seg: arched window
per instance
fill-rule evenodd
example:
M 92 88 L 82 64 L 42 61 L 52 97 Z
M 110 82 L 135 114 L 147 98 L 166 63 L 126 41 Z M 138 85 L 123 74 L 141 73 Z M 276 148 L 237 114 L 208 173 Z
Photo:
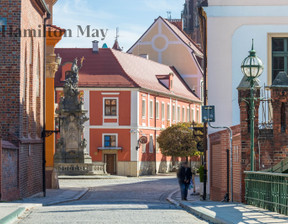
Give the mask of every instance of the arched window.
M 286 116 L 285 105 L 286 104 L 282 103 L 281 108 L 281 132 L 284 133 L 286 129 Z

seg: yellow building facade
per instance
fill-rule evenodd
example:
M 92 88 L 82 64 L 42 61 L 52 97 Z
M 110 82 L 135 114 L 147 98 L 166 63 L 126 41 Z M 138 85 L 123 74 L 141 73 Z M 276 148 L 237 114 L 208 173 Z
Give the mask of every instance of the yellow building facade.
M 53 25 L 52 24 L 53 6 L 58 0 L 46 0 L 46 2 L 49 7 L 51 13 L 51 17 L 46 28 L 46 75 L 45 86 L 46 90 L 45 105 L 45 127 L 46 131 L 45 146 L 46 172 L 46 188 L 58 188 L 57 175 L 54 170 L 54 159 L 53 159 L 55 151 L 55 133 L 51 132 L 55 130 L 55 95 L 54 80 L 55 74 L 58 69 L 61 62 L 60 56 L 54 53 L 54 49 L 56 45 L 62 38 L 65 32 L 65 30 Z
M 174 66 L 181 76 L 185 81 L 189 87 L 193 90 L 198 97 L 201 98 L 202 92 L 202 88 L 203 72 L 201 66 L 203 58 L 203 54 L 201 50 L 184 32 L 171 22 L 161 17 L 159 17 L 127 52 L 138 56 L 147 57 L 147 59 L 155 61 L 170 66 Z

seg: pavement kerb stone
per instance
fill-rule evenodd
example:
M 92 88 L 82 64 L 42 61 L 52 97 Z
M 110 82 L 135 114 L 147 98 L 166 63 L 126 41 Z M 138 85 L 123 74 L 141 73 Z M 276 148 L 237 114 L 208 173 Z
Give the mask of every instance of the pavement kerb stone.
M 213 223 L 220 224 L 227 224 L 229 223 L 219 218 L 214 217 L 205 211 L 205 208 L 201 209 L 191 207 L 182 202 L 179 202 L 173 199 L 172 198 L 173 195 L 179 191 L 180 190 L 176 190 L 174 191 L 168 195 L 167 200 L 168 201 L 173 204 L 177 206 L 180 206 L 188 212 L 194 215 L 196 215 L 201 218 L 207 221 L 209 221 Z
M 207 221 L 209 221 L 213 223 L 220 224 L 230 224 L 230 223 L 223 220 L 219 218 L 214 217 L 213 215 L 209 215 L 209 212 L 207 212 L 206 213 L 205 208 L 194 208 L 187 205 L 181 202 L 180 201 L 180 206 L 183 208 L 188 212 L 192 214 L 196 215 L 201 218 Z
M 62 199 L 56 200 L 51 202 L 43 203 L 43 206 L 49 206 L 58 204 L 63 203 L 69 202 L 76 201 L 82 198 L 89 190 L 88 188 L 85 188 L 72 198 L 67 199 L 66 197 L 66 199 Z
M 20 207 L 13 212 L 1 219 L 0 220 L 0 224 L 8 224 L 16 221 L 18 218 L 20 216 L 25 212 L 26 208 L 27 207 Z
M 58 176 L 58 179 L 127 179 L 130 177 L 125 176 L 109 175 L 98 175 L 92 176 L 92 175 L 90 176 Z
M 175 206 L 180 206 L 180 205 L 176 200 L 172 199 L 172 196 L 179 190 L 176 190 L 172 192 L 168 195 L 167 200 L 168 201 L 172 204 L 177 205 Z

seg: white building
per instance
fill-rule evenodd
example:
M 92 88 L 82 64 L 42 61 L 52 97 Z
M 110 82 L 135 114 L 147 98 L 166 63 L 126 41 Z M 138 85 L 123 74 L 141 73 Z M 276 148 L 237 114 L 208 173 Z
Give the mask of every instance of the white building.
M 256 53 L 262 60 L 264 64 L 264 71 L 259 78 L 261 86 L 267 85 L 271 85 L 271 81 L 279 71 L 288 71 L 288 0 L 208 0 L 208 7 L 204 7 L 207 17 L 207 38 L 208 60 L 208 104 L 216 106 L 216 121 L 213 125 L 220 126 L 230 126 L 240 124 L 240 116 L 239 112 L 237 87 L 243 77 L 240 67 L 243 60 L 248 56 L 248 52 L 251 48 L 252 38 L 254 39 Z M 216 131 L 210 129 L 209 133 Z M 274 52 L 272 46 L 274 46 Z
M 238 93 L 237 88 L 243 77 L 240 67 L 243 60 L 247 56 L 252 44 L 252 39 L 254 39 L 254 48 L 257 52 L 257 56 L 261 58 L 264 64 L 264 71 L 259 78 L 261 86 L 271 85 L 272 80 L 279 71 L 288 71 L 288 0 L 208 0 L 208 6 L 202 6 L 206 14 L 207 24 L 207 49 L 208 71 L 208 105 L 215 105 L 216 122 L 212 124 L 215 126 L 232 126 L 240 124 L 240 115 L 238 101 Z M 211 172 L 213 172 L 212 161 L 210 149 L 211 144 L 211 139 L 209 139 L 208 160 L 208 183 L 210 182 Z M 208 128 L 209 134 L 220 130 Z M 208 193 L 211 192 L 209 188 L 210 184 L 208 184 Z M 235 153 L 234 149 L 233 156 L 237 157 Z M 215 165 L 215 159 L 213 164 Z

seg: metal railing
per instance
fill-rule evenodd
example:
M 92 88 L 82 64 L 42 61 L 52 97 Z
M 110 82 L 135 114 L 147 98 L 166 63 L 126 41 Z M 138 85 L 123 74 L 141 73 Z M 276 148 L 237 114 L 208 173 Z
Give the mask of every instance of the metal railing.
M 288 174 L 278 173 L 261 172 L 257 172 L 245 171 L 245 196 L 247 204 L 266 209 L 283 214 L 288 215 Z

